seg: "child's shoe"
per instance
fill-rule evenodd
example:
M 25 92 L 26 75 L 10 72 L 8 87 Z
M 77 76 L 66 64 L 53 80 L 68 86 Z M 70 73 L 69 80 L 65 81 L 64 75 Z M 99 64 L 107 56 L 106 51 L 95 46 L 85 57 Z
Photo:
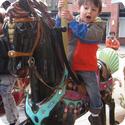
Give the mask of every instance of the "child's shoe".
M 102 125 L 101 121 L 99 116 L 94 116 L 90 115 L 88 118 L 88 119 L 91 124 L 92 125 Z

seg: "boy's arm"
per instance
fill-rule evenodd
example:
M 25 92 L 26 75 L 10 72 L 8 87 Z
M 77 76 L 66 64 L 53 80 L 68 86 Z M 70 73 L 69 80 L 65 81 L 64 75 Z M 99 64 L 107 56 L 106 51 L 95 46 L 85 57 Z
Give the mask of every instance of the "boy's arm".
M 91 43 L 97 43 L 101 41 L 102 41 L 103 36 L 105 31 L 105 23 L 101 22 L 96 22 L 89 25 L 82 23 L 77 22 L 77 21 L 74 20 L 69 23 L 69 28 L 74 32 L 72 33 L 82 41 L 80 42 Z
M 90 42 L 93 41 L 98 42 L 96 43 L 101 42 L 102 42 L 103 37 L 105 30 L 105 26 L 107 25 L 103 22 L 97 22 L 92 24 L 91 23 L 90 27 L 89 27 L 85 37 L 84 40 L 89 42 L 90 40 Z
M 89 25 L 85 23 L 80 23 L 75 19 L 69 22 L 69 29 L 71 29 L 74 35 L 75 36 L 81 40 L 81 42 L 88 43 L 92 44 L 95 43 L 101 42 L 105 31 L 105 22 L 101 21 L 99 22 L 95 22 Z M 56 19 L 56 27 L 60 27 L 61 25 L 61 20 L 59 16 L 57 16 Z
M 69 24 L 69 29 L 71 29 L 74 35 L 79 38 L 82 39 L 84 39 L 86 35 L 88 28 L 87 24 L 77 22 L 76 20 L 72 20 Z

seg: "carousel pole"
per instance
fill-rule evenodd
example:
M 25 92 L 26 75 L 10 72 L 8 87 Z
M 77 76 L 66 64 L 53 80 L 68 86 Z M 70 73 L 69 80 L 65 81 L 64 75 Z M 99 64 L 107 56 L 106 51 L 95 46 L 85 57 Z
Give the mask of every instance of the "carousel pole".
M 67 56 L 68 46 L 68 41 L 69 43 L 68 38 L 68 24 L 67 20 L 63 17 L 61 15 L 61 27 L 67 28 L 66 29 L 66 31 L 64 32 L 62 32 L 63 43 L 65 51 L 66 56 Z M 69 64 L 66 64 L 68 69 L 68 71 L 71 77 L 78 85 L 78 91 L 83 94 L 85 92 L 85 88 L 82 86 L 81 85 L 79 80 L 77 76 L 72 70 Z M 60 9 L 61 12 L 63 9 L 68 9 L 68 0 L 64 0 L 64 6 L 61 8 Z
M 67 25 L 68 27 L 67 20 L 63 17 L 61 15 L 61 26 L 62 28 L 66 28 L 66 31 L 64 32 L 62 32 L 62 36 L 64 48 L 66 56 L 67 56 L 67 52 L 68 40 L 68 36 Z M 68 112 L 64 112 L 63 117 L 63 124 L 65 124 L 69 121 L 66 120 L 68 116 Z M 61 11 L 64 9 L 68 9 L 68 4 L 67 0 L 64 0 L 64 5 L 61 9 Z
M 66 28 L 66 31 L 64 32 L 62 32 L 63 42 L 65 50 L 65 53 L 67 53 L 68 39 L 68 32 Z M 68 25 L 66 18 L 65 20 L 64 17 L 61 17 L 61 27 L 67 28 Z M 61 9 L 61 10 L 66 9 L 68 9 L 68 4 L 67 0 L 64 0 L 64 5 Z

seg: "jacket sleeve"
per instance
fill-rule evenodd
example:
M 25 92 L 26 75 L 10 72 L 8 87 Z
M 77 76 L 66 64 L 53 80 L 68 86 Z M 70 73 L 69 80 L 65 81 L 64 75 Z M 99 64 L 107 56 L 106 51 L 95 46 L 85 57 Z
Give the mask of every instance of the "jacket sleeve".
M 88 29 L 87 24 L 76 22 L 78 21 L 74 20 L 69 23 L 69 27 L 72 31 L 75 36 L 81 39 L 84 39 L 86 35 Z
M 88 29 L 88 30 L 84 39 L 85 41 L 89 41 L 102 42 L 104 33 L 105 31 L 105 26 L 106 26 L 105 22 L 96 22 L 92 24 L 91 24 Z
M 72 31 L 75 36 L 80 39 L 81 42 L 90 43 L 97 43 L 102 41 L 105 30 L 105 23 L 103 22 L 96 22 L 89 25 L 88 25 L 84 23 L 80 23 L 74 20 L 69 23 L 69 27 Z

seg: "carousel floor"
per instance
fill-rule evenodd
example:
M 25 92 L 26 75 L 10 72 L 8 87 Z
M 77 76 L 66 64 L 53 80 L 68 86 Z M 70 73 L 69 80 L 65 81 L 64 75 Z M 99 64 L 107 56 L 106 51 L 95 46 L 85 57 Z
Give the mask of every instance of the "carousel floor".
M 123 69 L 125 66 L 125 46 L 121 46 L 119 50 L 118 49 L 118 53 L 121 55 L 120 62 L 120 66 L 118 71 L 113 74 L 113 77 L 119 79 L 120 81 L 119 83 L 118 80 L 115 84 L 113 92 L 113 98 L 114 96 L 116 106 L 115 111 L 115 116 L 117 121 L 120 122 L 120 125 L 125 125 L 125 80 L 124 76 Z M 90 114 L 88 111 L 85 115 L 76 120 L 75 125 L 90 125 L 88 121 L 88 117 Z M 19 107 L 18 105 L 18 109 L 20 114 L 20 121 L 23 121 L 26 117 L 24 111 L 24 107 L 20 105 Z M 6 117 L 7 116 L 4 115 L 0 116 L 0 125 L 8 125 L 8 122 L 6 121 Z M 109 125 L 109 121 L 108 118 L 109 119 L 108 115 L 109 109 L 107 105 L 106 107 L 107 118 L 107 122 L 106 120 L 107 125 Z M 101 48 L 105 47 L 104 44 L 101 44 L 100 46 Z

